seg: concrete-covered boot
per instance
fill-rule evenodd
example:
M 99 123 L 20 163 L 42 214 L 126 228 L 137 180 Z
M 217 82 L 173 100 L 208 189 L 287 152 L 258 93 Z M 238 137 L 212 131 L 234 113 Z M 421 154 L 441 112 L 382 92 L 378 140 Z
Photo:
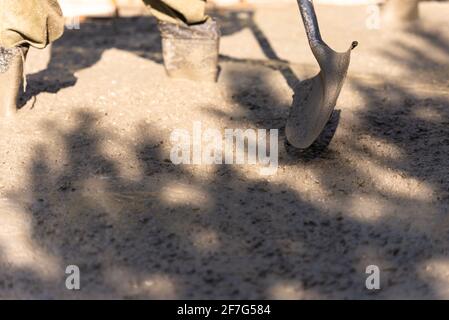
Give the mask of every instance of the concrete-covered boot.
M 24 63 L 28 48 L 27 46 L 21 46 L 8 49 L 0 47 L 0 118 L 10 117 L 17 112 L 17 101 L 21 87 L 23 77 Z
M 160 21 L 158 25 L 161 33 L 162 41 L 162 47 L 164 63 L 168 76 L 174 78 L 184 78 L 199 81 L 208 81 L 213 82 L 217 80 L 218 72 L 218 58 L 220 34 L 219 26 L 212 18 L 208 18 L 204 23 L 195 25 L 176 24 Z

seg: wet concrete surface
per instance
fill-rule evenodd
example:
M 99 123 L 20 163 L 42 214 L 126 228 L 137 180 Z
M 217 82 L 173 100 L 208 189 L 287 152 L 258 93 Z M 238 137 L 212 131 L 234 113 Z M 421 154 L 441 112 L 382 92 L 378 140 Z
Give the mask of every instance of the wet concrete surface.
M 79 30 L 68 30 L 63 38 L 46 51 L 31 51 L 27 64 L 29 87 L 16 121 L 2 122 L 0 175 L 0 298 L 137 298 L 237 299 L 260 298 L 287 299 L 350 298 L 449 298 L 449 250 L 448 111 L 449 5 L 423 4 L 421 24 L 405 31 L 370 30 L 366 29 L 366 7 L 318 6 L 324 37 L 334 48 L 344 50 L 355 39 L 361 44 L 354 52 L 348 77 L 324 140 L 308 151 L 299 151 L 286 144 L 283 130 L 292 100 L 291 85 L 319 71 L 310 53 L 295 5 L 261 6 L 255 13 L 217 12 L 223 27 L 219 83 L 213 84 L 167 80 L 161 62 L 160 41 L 154 20 L 148 17 L 86 21 Z M 170 162 L 170 134 L 175 128 L 191 131 L 194 121 L 201 121 L 204 128 L 279 129 L 279 168 L 274 176 L 260 176 L 260 165 L 175 165 Z M 65 267 L 74 264 L 81 268 L 81 291 L 70 291 L 65 288 Z M 381 271 L 381 291 L 365 289 L 366 266 L 377 265 Z

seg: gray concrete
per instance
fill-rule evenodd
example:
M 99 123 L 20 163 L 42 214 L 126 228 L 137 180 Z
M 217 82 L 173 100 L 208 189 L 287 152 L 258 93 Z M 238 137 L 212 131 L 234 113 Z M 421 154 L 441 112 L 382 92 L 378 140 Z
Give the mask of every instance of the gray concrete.
M 449 5 L 421 4 L 421 24 L 411 31 L 393 32 L 366 29 L 367 7 L 317 7 L 324 36 L 332 47 L 343 51 L 353 39 L 359 41 L 333 120 L 321 142 L 308 152 L 301 153 L 284 144 L 283 128 L 288 114 L 294 81 L 314 75 L 318 69 L 308 47 L 295 5 L 260 7 L 253 17 L 221 14 L 223 29 L 221 71 L 218 85 L 168 80 L 164 74 L 155 22 L 149 18 L 89 22 L 68 33 L 47 52 L 31 51 L 27 67 L 29 87 L 16 121 L 1 122 L 0 150 L 0 298 L 236 298 L 365 298 L 449 298 L 448 206 L 449 202 L 448 156 L 449 152 L 448 107 Z M 259 176 L 259 166 L 175 166 L 169 162 L 170 132 L 177 127 L 191 130 L 193 121 L 202 121 L 204 128 L 280 128 L 280 163 L 278 173 L 270 177 Z M 65 289 L 65 266 L 76 263 L 81 269 L 81 290 L 75 293 Z M 365 289 L 365 268 L 372 264 L 380 266 L 382 291 L 372 292 Z M 328 149 L 321 148 L 338 123 L 338 127 Z M 51 55 L 47 70 L 44 59 Z

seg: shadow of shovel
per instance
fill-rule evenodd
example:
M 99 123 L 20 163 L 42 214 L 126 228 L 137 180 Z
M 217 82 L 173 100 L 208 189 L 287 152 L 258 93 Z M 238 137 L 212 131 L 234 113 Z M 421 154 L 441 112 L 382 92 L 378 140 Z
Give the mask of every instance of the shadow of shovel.
M 298 3 L 311 49 L 321 69 L 319 73 L 314 77 L 301 82 L 295 86 L 294 90 L 293 103 L 287 123 L 285 131 L 288 142 L 293 146 L 300 149 L 305 149 L 312 145 L 315 140 L 319 137 L 331 116 L 335 106 L 346 76 L 350 61 L 350 52 L 359 44 L 354 41 L 346 52 L 340 53 L 334 51 L 322 40 L 312 0 L 298 0 Z

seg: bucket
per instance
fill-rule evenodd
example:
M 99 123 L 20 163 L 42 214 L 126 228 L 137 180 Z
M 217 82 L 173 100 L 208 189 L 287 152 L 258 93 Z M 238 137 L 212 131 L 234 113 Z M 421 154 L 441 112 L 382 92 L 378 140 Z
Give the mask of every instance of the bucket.
M 220 32 L 217 23 L 213 20 L 209 18 L 204 24 L 190 26 L 179 24 L 175 24 L 163 22 L 159 22 L 159 30 L 161 31 L 162 43 L 162 52 L 166 71 L 169 76 L 173 78 L 182 78 L 200 81 L 216 82 L 218 75 L 218 61 Z

